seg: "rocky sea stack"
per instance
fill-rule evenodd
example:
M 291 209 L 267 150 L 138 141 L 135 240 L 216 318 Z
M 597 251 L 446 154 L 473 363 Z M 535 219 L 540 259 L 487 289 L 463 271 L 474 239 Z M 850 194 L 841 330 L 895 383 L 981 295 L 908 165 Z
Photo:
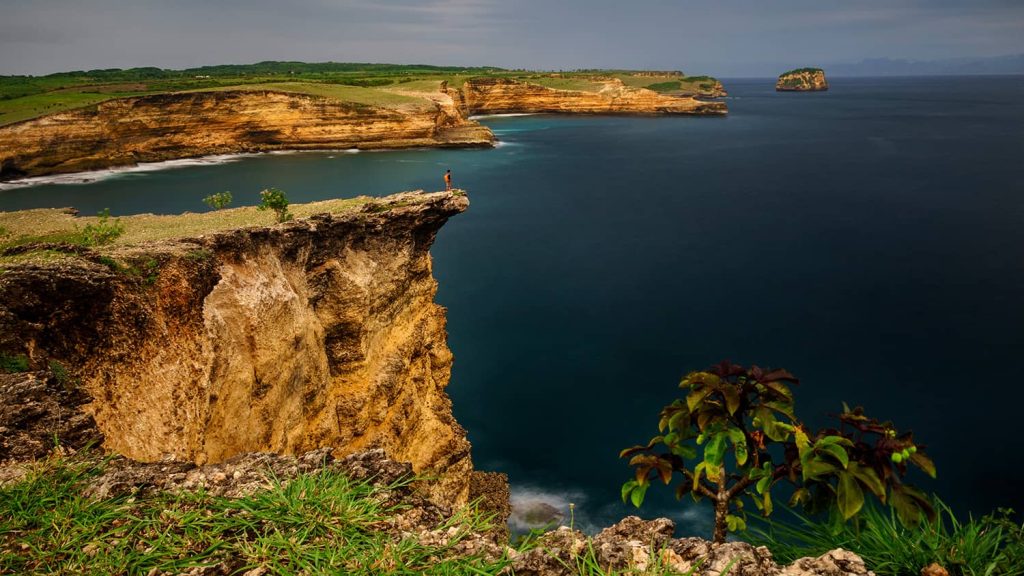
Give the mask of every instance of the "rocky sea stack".
M 824 71 L 819 68 L 800 68 L 783 73 L 778 78 L 776 85 L 776 91 L 824 91 L 828 90 L 828 84 L 826 80 Z

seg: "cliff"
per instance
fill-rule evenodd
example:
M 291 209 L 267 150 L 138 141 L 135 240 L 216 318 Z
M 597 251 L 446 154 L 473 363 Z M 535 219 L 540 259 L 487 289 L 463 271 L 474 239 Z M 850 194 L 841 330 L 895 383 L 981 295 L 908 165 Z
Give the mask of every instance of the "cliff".
M 604 87 L 596 92 L 554 89 L 537 84 L 502 78 L 477 78 L 466 81 L 460 93 L 466 114 L 537 113 L 609 114 L 648 114 L 652 115 L 671 114 L 718 115 L 727 113 L 727 106 L 722 102 L 701 101 L 691 97 L 668 96 L 646 89 L 626 86 L 618 79 L 603 80 Z
M 803 68 L 784 73 L 780 75 L 775 86 L 777 91 L 823 91 L 828 90 L 828 84 L 823 70 L 819 68 Z
M 51 437 L 103 438 L 103 449 L 141 461 L 174 460 L 213 464 L 247 452 L 299 453 L 329 445 L 338 456 L 377 447 L 423 474 L 440 476 L 431 493 L 446 505 L 466 503 L 472 483 L 487 483 L 472 471 L 469 441 L 452 415 L 446 391 L 453 358 L 446 344 L 445 310 L 434 302 L 436 287 L 428 251 L 440 226 L 469 205 L 462 193 L 409 193 L 367 202 L 360 207 L 272 226 L 221 230 L 195 236 L 97 250 L 71 246 L 31 245 L 8 248 L 0 265 L 0 353 L 7 358 L 25 356 L 34 368 L 52 368 L 60 384 L 37 379 L 0 387 L 8 413 L 0 424 L 7 436 L 20 429 L 31 439 L 37 423 L 78 420 L 72 431 L 53 429 L 36 443 L 52 445 Z M 44 400 L 62 389 L 74 389 L 67 399 Z M 14 456 L 0 449 L 0 461 Z
M 388 107 L 354 103 L 306 94 L 266 90 L 234 90 L 161 94 L 111 100 L 89 107 L 63 112 L 0 127 L 0 180 L 81 171 L 203 155 L 284 150 L 357 148 L 370 149 L 439 146 L 490 146 L 494 137 L 488 129 L 426 99 L 421 104 Z

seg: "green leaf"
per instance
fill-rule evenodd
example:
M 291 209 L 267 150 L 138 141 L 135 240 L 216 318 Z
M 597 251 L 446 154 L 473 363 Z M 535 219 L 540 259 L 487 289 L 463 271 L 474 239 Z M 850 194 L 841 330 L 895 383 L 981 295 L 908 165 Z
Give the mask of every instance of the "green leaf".
M 922 512 L 916 500 L 908 495 L 900 489 L 894 488 L 891 493 L 890 498 L 890 504 L 894 508 L 901 523 L 906 527 L 911 528 L 915 527 L 920 523 L 922 516 Z
M 694 469 L 693 476 L 692 491 L 694 494 L 698 494 L 698 488 L 701 475 L 704 471 L 706 467 L 706 463 L 701 461 Z
M 727 527 L 730 532 L 734 532 L 746 530 L 746 522 L 740 517 L 734 515 L 728 514 L 726 518 Z
M 646 485 L 640 485 L 633 489 L 630 495 L 630 499 L 635 508 L 639 508 L 644 500 L 645 494 L 650 484 Z
M 910 454 L 910 461 L 931 477 L 935 478 L 937 474 L 935 464 L 930 458 L 918 451 Z
M 787 430 L 780 426 L 775 417 L 774 413 L 768 408 L 764 406 L 759 406 L 755 411 L 755 416 L 759 421 L 759 425 L 769 439 L 777 442 L 781 442 L 787 439 L 789 434 Z
M 790 507 L 795 507 L 798 505 L 810 502 L 811 496 L 810 490 L 802 487 L 795 490 L 788 503 Z
M 697 452 L 695 448 L 691 446 L 685 445 L 679 445 L 672 447 L 671 452 L 676 455 L 684 459 L 693 459 L 697 457 Z
M 839 462 L 844 469 L 848 467 L 849 459 L 847 452 L 842 446 L 835 444 L 826 444 L 822 445 L 819 443 L 816 447 L 817 450 L 829 454 Z
M 700 405 L 708 395 L 710 395 L 713 390 L 707 386 L 694 390 L 687 395 L 686 401 L 688 409 L 692 412 L 694 411 L 696 407 Z
M 812 458 L 802 465 L 802 473 L 804 481 L 813 480 L 817 479 L 823 476 L 831 474 L 839 470 L 839 468 L 831 463 L 825 462 L 816 458 Z
M 737 463 L 739 466 L 743 466 L 746 462 L 748 458 L 748 451 L 746 437 L 740 429 L 736 428 L 730 428 L 727 432 L 729 440 L 733 444 Z
M 741 403 L 741 396 L 737 387 L 731 384 L 727 383 L 720 388 L 724 397 L 727 410 L 730 415 L 734 415 L 739 408 Z
M 828 445 L 837 445 L 850 448 L 854 447 L 854 443 L 849 439 L 842 436 L 832 435 L 827 435 L 817 440 L 815 443 L 816 448 Z
M 862 509 L 865 499 L 864 494 L 859 483 L 855 477 L 851 473 L 840 472 L 837 488 L 837 506 L 845 521 L 856 515 Z
M 621 492 L 621 496 L 623 503 L 626 503 L 630 494 L 633 490 L 638 484 L 635 480 L 629 480 L 622 485 Z
M 763 512 L 765 516 L 771 515 L 773 511 L 773 504 L 771 496 L 770 491 L 765 491 L 763 494 Z
M 765 476 L 756 482 L 755 488 L 758 494 L 762 494 L 766 493 L 770 486 L 772 482 L 772 476 Z
M 786 399 L 792 401 L 793 397 L 792 393 L 788 386 L 780 381 L 776 380 L 762 383 L 765 387 L 773 391 L 782 396 Z
M 886 503 L 886 495 L 885 486 L 878 476 L 874 469 L 861 465 L 856 462 L 850 462 L 848 469 L 849 473 L 853 475 L 858 481 L 878 497 L 882 503 Z
M 718 467 L 722 464 L 726 447 L 726 434 L 721 432 L 712 434 L 704 450 L 704 460 L 710 466 Z

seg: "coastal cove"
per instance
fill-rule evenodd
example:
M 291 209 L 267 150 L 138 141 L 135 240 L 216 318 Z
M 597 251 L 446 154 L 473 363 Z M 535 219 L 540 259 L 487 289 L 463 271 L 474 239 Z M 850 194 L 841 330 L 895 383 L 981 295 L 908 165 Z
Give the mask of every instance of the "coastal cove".
M 726 358 L 743 363 L 785 367 L 801 378 L 798 410 L 820 425 L 846 401 L 913 430 L 939 465 L 939 480 L 915 479 L 920 486 L 943 494 L 957 510 L 980 512 L 1015 504 L 1013 488 L 1024 482 L 1024 463 L 1006 456 L 1024 451 L 1024 440 L 1012 433 L 1024 392 L 1007 384 L 1006 368 L 1024 346 L 1024 184 L 1019 163 L 1024 146 L 1024 78 L 847 79 L 830 77 L 828 93 L 775 93 L 772 79 L 727 81 L 729 116 L 644 118 L 531 116 L 480 118 L 500 140 L 496 149 L 308 152 L 235 157 L 160 171 L 130 171 L 84 184 L 46 184 L 0 190 L 0 210 L 74 205 L 82 214 L 205 211 L 203 196 L 231 189 L 238 205 L 257 203 L 258 191 L 271 185 L 286 190 L 292 202 L 440 187 L 443 169 L 452 168 L 457 186 L 468 190 L 472 206 L 442 228 L 432 251 L 439 303 L 448 308 L 448 340 L 455 357 L 449 393 L 457 421 L 468 430 L 476 469 L 509 472 L 515 499 L 543 499 L 558 508 L 574 501 L 579 525 L 605 525 L 631 511 L 618 502 L 618 487 L 630 473 L 617 451 L 651 436 L 656 410 L 675 394 L 680 375 Z M 642 515 L 681 517 L 680 533 L 707 533 L 706 518 L 654 492 Z M 976 399 L 986 410 L 967 411 L 965 398 Z M 984 476 L 971 467 L 978 461 L 993 462 Z

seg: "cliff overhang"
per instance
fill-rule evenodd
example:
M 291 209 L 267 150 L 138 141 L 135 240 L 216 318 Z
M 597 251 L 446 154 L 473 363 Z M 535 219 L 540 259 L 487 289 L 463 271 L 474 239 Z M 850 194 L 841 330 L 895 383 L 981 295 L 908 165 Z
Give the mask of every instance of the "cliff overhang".
M 340 455 L 378 447 L 397 460 L 410 462 L 417 473 L 437 476 L 433 496 L 449 504 L 466 503 L 474 475 L 466 433 L 454 419 L 446 392 L 453 358 L 446 344 L 445 310 L 436 303 L 429 248 L 442 224 L 468 207 L 468 198 L 460 192 L 399 194 L 281 224 L 217 230 L 204 234 L 98 249 L 44 245 L 34 259 L 31 245 L 16 247 L 0 264 L 0 355 L 24 358 L 31 367 L 60 373 L 60 386 L 45 378 L 3 388 L 9 391 L 72 389 L 70 404 L 59 399 L 41 405 L 66 406 L 69 414 L 81 416 L 75 437 L 101 438 L 104 450 L 141 461 L 171 460 L 213 464 L 249 452 L 295 454 L 330 445 Z

